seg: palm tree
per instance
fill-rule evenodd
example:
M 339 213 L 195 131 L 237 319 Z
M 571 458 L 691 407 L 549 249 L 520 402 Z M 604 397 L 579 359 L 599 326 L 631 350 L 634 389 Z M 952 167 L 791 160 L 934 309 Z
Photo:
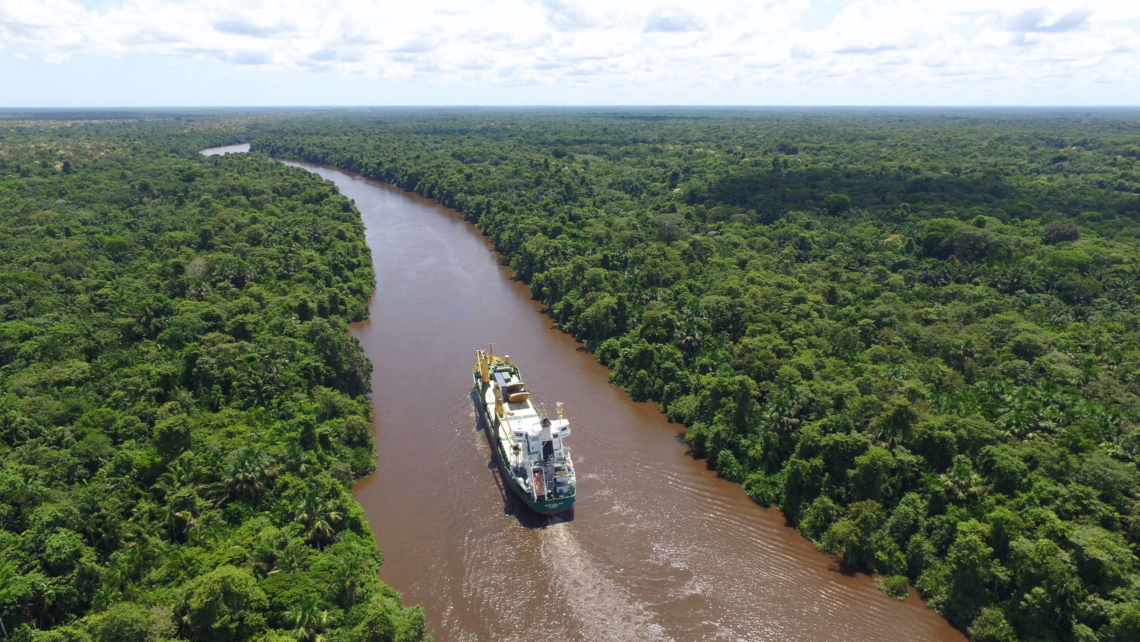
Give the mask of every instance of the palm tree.
M 36 502 L 46 494 L 47 490 L 39 481 L 34 480 L 29 482 L 22 477 L 18 475 L 15 479 L 14 483 L 10 486 L 11 498 L 15 503 L 21 505 Z
M 947 349 L 947 361 L 950 366 L 960 371 L 963 370 L 966 364 L 970 360 L 975 359 L 979 351 L 977 341 L 972 337 L 967 336 L 955 342 Z
M 113 569 L 109 569 L 104 575 L 102 580 L 99 585 L 92 598 L 92 606 L 94 609 L 101 610 L 113 603 L 119 601 L 121 592 L 119 588 L 119 583 Z
M 100 506 L 98 512 L 87 515 L 80 524 L 81 533 L 88 539 L 92 546 L 103 550 L 108 555 L 118 548 L 119 543 L 126 535 L 126 528 L 122 514 L 122 503 L 111 497 Z
M 171 464 L 167 472 L 162 474 L 152 488 L 168 493 L 193 484 L 198 476 L 196 468 L 187 455 L 193 455 L 187 452 L 182 458 Z
M 163 547 L 160 557 L 163 561 L 162 569 L 166 573 L 175 577 L 181 577 L 183 574 L 191 576 L 195 574 L 195 570 L 198 565 L 198 561 L 196 557 L 187 552 L 185 548 L 171 545 L 167 545 Z
M 322 498 L 315 489 L 310 489 L 302 500 L 298 503 L 296 520 L 305 525 L 305 533 L 309 541 L 315 542 L 320 550 L 323 541 L 335 534 L 334 525 L 340 522 L 343 516 L 334 500 Z
M 769 404 L 762 413 L 762 417 L 779 435 L 795 430 L 801 422 L 797 416 L 800 410 L 800 404 L 793 398 L 794 394 L 784 390 L 780 395 Z
M 350 609 L 355 605 L 356 589 L 358 584 L 370 578 L 376 578 L 378 567 L 375 558 L 368 549 L 353 542 L 343 542 L 337 546 L 338 558 L 338 564 L 333 571 L 333 581 L 330 587 L 343 587 L 346 608 Z
M 136 580 L 130 579 L 123 583 L 123 584 L 120 588 L 119 599 L 126 601 L 131 601 L 136 599 L 142 594 L 142 585 Z
M 165 525 L 169 528 L 170 535 L 171 539 L 177 541 L 176 529 L 177 520 L 176 515 L 178 511 L 168 504 L 156 507 L 156 517 Z
M 321 609 L 316 598 L 305 596 L 285 614 L 292 627 L 292 633 L 297 640 L 306 641 L 323 639 L 322 634 L 334 624 L 334 618 L 327 609 Z
M 292 574 L 305 563 L 308 549 L 297 541 L 291 539 L 283 551 L 277 556 L 272 565 L 272 570 L 267 574 L 274 574 L 282 572 Z
M 946 495 L 952 500 L 961 502 L 984 494 L 986 490 L 983 479 L 974 471 L 968 458 L 962 455 L 958 455 L 954 458 L 952 467 L 945 473 L 939 476 L 939 480 Z
M 271 461 L 263 451 L 254 447 L 246 446 L 236 451 L 223 478 L 223 482 L 231 494 L 240 497 L 254 496 L 266 490 L 269 481 L 277 476 L 277 472 Z
M 124 551 L 121 556 L 122 562 L 130 572 L 130 577 L 140 577 L 144 576 L 152 569 L 155 556 L 155 552 L 150 546 L 149 540 L 144 540 L 132 546 L 131 546 Z
M 286 457 L 286 467 L 300 476 L 305 476 L 308 471 L 308 467 L 312 462 L 312 458 L 306 450 L 298 443 L 294 443 L 287 446 Z
M 264 405 L 276 396 L 278 389 L 277 381 L 281 370 L 279 362 L 274 359 L 264 359 L 261 364 L 261 371 L 259 374 L 259 385 L 255 390 L 255 396 L 259 405 Z

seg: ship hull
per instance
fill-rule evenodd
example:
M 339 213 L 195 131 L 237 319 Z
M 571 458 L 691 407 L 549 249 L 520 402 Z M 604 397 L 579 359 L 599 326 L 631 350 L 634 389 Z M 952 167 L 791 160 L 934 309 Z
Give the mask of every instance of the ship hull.
M 503 449 L 502 443 L 497 434 L 498 429 L 497 422 L 489 415 L 485 404 L 481 402 L 477 404 L 480 417 L 487 435 L 495 447 L 497 464 L 504 482 L 518 498 L 532 510 L 541 514 L 550 516 L 559 514 L 572 507 L 576 499 L 576 494 L 569 497 L 562 497 L 546 500 L 536 500 L 532 499 L 529 492 L 519 484 L 514 474 L 505 466 L 504 462 L 509 461 L 508 455 Z M 483 399 L 485 392 L 476 377 L 475 382 L 475 391 L 479 399 Z

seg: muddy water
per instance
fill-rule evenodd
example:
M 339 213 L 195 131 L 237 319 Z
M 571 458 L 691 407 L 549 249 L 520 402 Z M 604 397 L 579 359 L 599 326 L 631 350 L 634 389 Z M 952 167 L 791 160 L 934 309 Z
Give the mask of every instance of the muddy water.
M 249 143 L 210 148 L 202 150 L 199 153 L 206 156 L 223 155 L 231 153 L 242 153 L 250 151 L 250 145 Z
M 782 513 L 752 504 L 739 485 L 725 482 L 687 455 L 676 425 L 669 424 L 653 405 L 633 403 L 607 380 L 607 372 L 566 335 L 554 329 L 521 283 L 515 282 L 477 230 L 449 210 L 405 192 L 330 168 L 289 162 L 335 182 L 362 212 L 378 278 L 370 319 L 351 328 L 372 360 L 378 471 L 356 488 L 386 559 L 380 575 L 411 603 L 423 605 L 439 642 L 478 640 L 965 640 L 914 595 L 901 603 L 880 593 L 866 575 L 848 574 L 785 524 Z M 579 473 L 579 500 L 572 512 L 553 518 L 536 517 L 513 499 L 498 478 L 488 441 L 478 424 L 471 396 L 474 353 L 489 342 L 519 365 L 539 402 L 563 401 L 574 430 L 570 442 Z

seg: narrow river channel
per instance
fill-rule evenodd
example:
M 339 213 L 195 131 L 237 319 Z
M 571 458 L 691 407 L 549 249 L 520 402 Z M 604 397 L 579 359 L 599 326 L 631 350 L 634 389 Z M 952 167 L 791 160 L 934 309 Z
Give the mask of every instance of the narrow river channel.
M 607 381 L 607 372 L 570 337 L 553 328 L 524 284 L 512 280 L 485 238 L 455 212 L 395 188 L 327 167 L 286 161 L 333 181 L 361 210 L 378 280 L 368 319 L 351 327 L 372 361 L 378 470 L 355 489 L 386 558 L 380 575 L 411 603 L 423 605 L 438 642 L 520 640 L 965 640 L 914 595 L 902 602 L 881 594 L 866 575 L 848 573 L 786 524 L 781 512 L 752 504 L 739 485 L 726 482 L 687 455 L 678 425 L 669 424 L 653 405 L 634 403 Z M 487 438 L 478 425 L 470 390 L 475 351 L 490 343 L 518 364 L 539 402 L 563 401 L 574 432 L 569 442 L 579 471 L 579 500 L 571 513 L 543 519 L 515 503 L 499 481 Z

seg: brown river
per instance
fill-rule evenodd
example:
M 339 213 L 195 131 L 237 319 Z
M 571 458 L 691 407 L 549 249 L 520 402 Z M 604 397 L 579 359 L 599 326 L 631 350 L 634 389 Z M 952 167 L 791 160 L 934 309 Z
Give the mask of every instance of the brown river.
M 655 404 L 635 403 L 607 381 L 608 372 L 567 335 L 554 328 L 524 284 L 517 282 L 479 231 L 451 210 L 407 192 L 327 167 L 287 161 L 334 182 L 361 210 L 378 280 L 368 319 L 351 327 L 372 361 L 378 471 L 355 488 L 386 558 L 380 577 L 402 593 L 407 603 L 423 605 L 438 642 L 521 640 L 966 640 L 914 595 L 902 602 L 878 592 L 868 575 L 850 573 L 787 525 L 780 511 L 754 505 L 739 485 L 723 481 L 687 453 L 679 426 L 668 423 Z M 578 468 L 578 500 L 572 511 L 550 519 L 528 512 L 500 482 L 488 440 L 478 423 L 472 398 L 471 370 L 476 350 L 490 343 L 518 364 L 538 402 L 563 402 L 574 432 L 568 441 Z

